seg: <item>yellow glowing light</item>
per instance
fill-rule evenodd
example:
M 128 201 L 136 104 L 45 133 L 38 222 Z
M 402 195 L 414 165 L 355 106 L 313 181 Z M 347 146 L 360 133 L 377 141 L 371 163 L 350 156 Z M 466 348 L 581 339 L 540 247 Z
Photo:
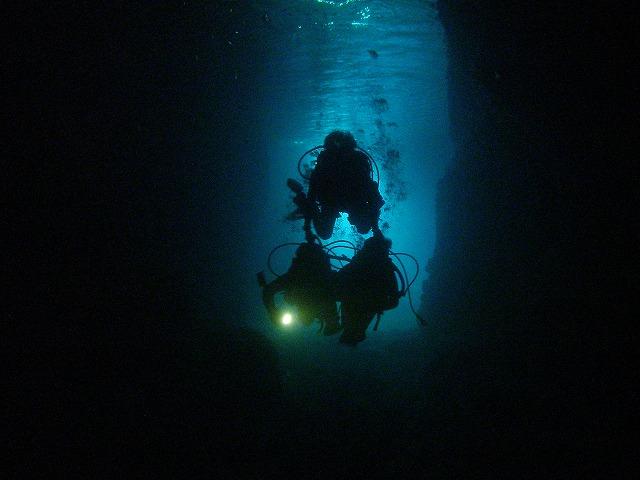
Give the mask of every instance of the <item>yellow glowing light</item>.
M 293 321 L 293 317 L 291 313 L 287 312 L 282 317 L 282 324 L 286 326 L 286 325 L 290 325 Z

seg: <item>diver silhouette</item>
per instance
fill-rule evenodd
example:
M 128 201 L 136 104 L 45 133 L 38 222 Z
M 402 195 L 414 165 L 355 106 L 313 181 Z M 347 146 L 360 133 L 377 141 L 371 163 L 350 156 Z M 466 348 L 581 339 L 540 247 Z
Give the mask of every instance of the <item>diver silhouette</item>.
M 284 303 L 296 311 L 296 320 L 309 327 L 317 318 L 321 324 L 321 331 L 326 335 L 332 335 L 342 330 L 341 343 L 355 345 L 365 339 L 365 333 L 374 317 L 378 314 L 378 320 L 384 311 L 395 308 L 404 294 L 406 285 L 403 276 L 390 258 L 391 242 L 378 229 L 350 259 L 333 255 L 330 248 L 321 245 L 317 237 L 309 236 L 306 242 L 299 244 L 288 271 L 267 284 L 261 271 L 257 276 L 262 289 L 262 299 L 273 325 L 286 325 L 285 317 L 290 311 L 276 306 L 275 298 L 277 294 L 283 293 Z M 349 262 L 337 271 L 332 269 L 330 259 Z M 336 302 L 341 302 L 341 312 L 339 316 Z M 402 283 L 399 288 L 398 277 Z
M 395 308 L 404 294 L 405 287 L 403 277 L 389 257 L 391 241 L 384 237 L 378 229 L 372 237 L 365 241 L 362 249 L 355 254 L 348 265 L 344 266 L 336 275 L 336 286 L 337 298 L 341 303 L 341 319 L 343 327 L 343 331 L 339 342 L 354 345 L 365 339 L 365 332 L 376 314 L 379 319 L 383 311 Z M 398 286 L 397 278 L 402 279 L 402 288 Z
M 284 293 L 284 302 L 297 310 L 296 315 L 297 320 L 308 326 L 317 318 L 321 323 L 324 335 L 332 335 L 340 331 L 339 318 L 335 300 L 334 279 L 336 273 L 332 270 L 328 255 L 319 244 L 312 241 L 308 241 L 299 245 L 296 251 L 290 267 L 287 272 L 268 283 L 264 282 L 264 277 L 259 275 L 258 279 L 262 287 L 262 298 L 272 323 L 279 324 L 281 315 L 286 314 L 276 307 L 275 300 L 276 293 Z
M 298 163 L 298 170 L 303 178 L 309 181 L 309 188 L 306 194 L 301 183 L 291 178 L 287 179 L 287 186 L 295 195 L 293 199 L 297 209 L 289 215 L 289 219 L 304 219 L 305 242 L 299 243 L 285 243 L 272 248 L 267 262 L 270 270 L 277 278 L 267 284 L 263 272 L 258 272 L 258 282 L 262 289 L 262 299 L 271 320 L 277 326 L 286 326 L 294 321 L 292 311 L 296 313 L 296 320 L 309 327 L 318 318 L 324 335 L 332 335 L 342 331 L 340 343 L 354 346 L 365 339 L 365 332 L 377 314 L 376 331 L 382 313 L 397 306 L 401 297 L 409 292 L 409 303 L 417 318 L 424 323 L 412 306 L 409 288 L 418 274 L 418 262 L 412 255 L 390 252 L 391 240 L 384 237 L 378 226 L 380 210 L 384 203 L 373 175 L 374 160 L 363 150 L 358 148 L 354 137 L 348 132 L 336 130 L 327 135 L 323 145 L 312 148 L 303 154 Z M 360 234 L 373 233 L 359 249 L 349 240 L 336 240 L 325 245 L 319 240 L 331 237 L 336 221 L 341 212 L 348 214 L 348 220 Z M 287 273 L 280 275 L 271 269 L 270 259 L 275 250 L 288 245 L 298 245 Z M 307 154 L 320 149 L 316 164 L 308 177 L 300 168 L 302 160 Z M 407 255 L 414 259 L 417 268 L 415 277 L 410 282 L 403 264 L 397 255 Z M 352 258 L 333 253 L 336 248 L 351 248 L 355 253 Z M 392 255 L 402 265 L 402 273 L 391 259 Z M 284 297 L 280 308 L 275 299 L 280 293 Z M 331 260 L 339 260 L 341 267 L 332 267 Z M 341 306 L 339 315 L 337 301 Z
M 354 138 L 350 132 L 336 130 L 326 136 L 315 166 L 309 177 L 309 188 L 306 196 L 300 196 L 299 184 L 292 179 L 288 180 L 297 184 L 295 189 L 290 186 L 298 195 L 294 201 L 298 207 L 298 212 L 306 218 L 311 218 L 317 235 L 324 240 L 331 237 L 335 223 L 341 212 L 347 213 L 349 222 L 356 227 L 359 234 L 367 234 L 370 230 L 377 231 L 381 206 L 385 203 L 378 190 L 378 183 L 373 180 L 371 163 L 366 153 L 358 148 Z

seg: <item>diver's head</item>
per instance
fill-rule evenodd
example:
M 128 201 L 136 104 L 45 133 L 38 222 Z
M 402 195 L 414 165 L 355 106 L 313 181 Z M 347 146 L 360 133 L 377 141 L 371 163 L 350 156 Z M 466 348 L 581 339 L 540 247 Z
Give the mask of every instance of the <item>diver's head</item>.
M 296 251 L 294 260 L 295 264 L 298 268 L 304 268 L 305 271 L 322 271 L 326 269 L 330 269 L 330 260 L 327 254 L 319 244 L 306 242 L 300 245 Z
M 379 229 L 378 232 L 374 232 L 374 235 L 366 240 L 365 241 L 360 252 L 362 256 L 380 258 L 387 258 L 392 244 L 391 240 L 383 236 Z
M 355 140 L 353 136 L 350 132 L 345 131 L 335 130 L 326 136 L 324 142 L 323 146 L 325 150 L 332 151 L 347 151 L 355 149 L 357 145 Z

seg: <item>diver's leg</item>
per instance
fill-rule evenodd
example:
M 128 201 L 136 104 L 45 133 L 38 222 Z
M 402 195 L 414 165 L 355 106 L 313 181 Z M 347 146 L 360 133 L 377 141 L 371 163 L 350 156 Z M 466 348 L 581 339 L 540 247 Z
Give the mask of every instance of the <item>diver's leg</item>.
M 378 230 L 378 222 L 380 211 L 379 209 L 375 209 L 367 205 L 359 208 L 356 208 L 349 214 L 348 221 L 357 228 L 358 233 L 365 234 L 371 230 L 375 231 Z
M 351 204 L 348 212 L 349 214 L 348 221 L 357 228 L 358 233 L 365 234 L 369 232 L 369 230 L 378 231 L 378 223 L 381 209 L 385 202 L 378 190 L 378 183 L 370 181 L 365 188 L 359 190 L 356 196 L 359 199 Z
M 333 335 L 341 330 L 337 308 L 335 302 L 332 302 L 331 306 L 327 305 L 327 306 L 322 313 L 321 319 L 324 323 L 323 334 L 328 336 Z
M 342 302 L 343 316 L 343 332 L 339 340 L 340 343 L 342 343 L 353 346 L 362 341 L 366 338 L 365 332 L 374 316 L 373 314 L 360 306 L 355 305 L 350 302 Z
M 278 323 L 277 314 L 277 309 L 274 298 L 276 294 L 285 290 L 288 282 L 288 276 L 286 274 L 277 278 L 263 287 L 262 295 L 263 303 L 266 308 L 272 323 L 276 324 Z
M 339 214 L 336 210 L 328 208 L 322 208 L 320 212 L 314 217 L 313 221 L 315 230 L 319 237 L 325 240 L 331 237 L 334 227 L 337 218 Z

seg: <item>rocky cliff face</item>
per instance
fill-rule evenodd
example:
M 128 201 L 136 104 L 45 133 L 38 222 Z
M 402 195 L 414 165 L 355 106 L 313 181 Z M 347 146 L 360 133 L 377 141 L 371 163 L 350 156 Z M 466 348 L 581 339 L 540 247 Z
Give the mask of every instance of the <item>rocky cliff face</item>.
M 437 192 L 437 247 L 429 266 L 431 274 L 424 287 L 423 310 L 430 323 L 429 332 L 442 355 L 429 374 L 440 383 L 433 396 L 444 405 L 458 404 L 461 412 L 453 416 L 469 430 L 475 424 L 486 440 L 521 449 L 535 441 L 539 452 L 596 453 L 588 465 L 602 461 L 605 444 L 620 436 L 629 404 L 626 363 L 633 349 L 631 331 L 627 326 L 638 285 L 637 196 L 631 180 L 629 146 L 633 137 L 630 108 L 633 86 L 629 78 L 628 14 L 612 3 L 571 8 L 561 3 L 441 0 L 438 4 L 448 43 L 451 119 L 456 155 Z

